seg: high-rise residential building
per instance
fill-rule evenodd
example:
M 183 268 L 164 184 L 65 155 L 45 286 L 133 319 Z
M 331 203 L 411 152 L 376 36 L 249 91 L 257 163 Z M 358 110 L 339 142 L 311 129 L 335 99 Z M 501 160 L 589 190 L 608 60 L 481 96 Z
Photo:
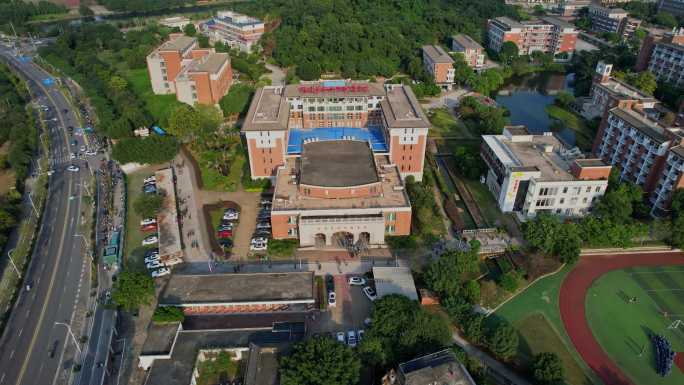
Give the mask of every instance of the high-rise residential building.
M 271 217 L 274 238 L 298 238 L 301 245 L 322 247 L 333 245 L 339 247 L 362 244 L 383 244 L 385 235 L 406 235 L 410 233 L 411 207 L 403 185 L 403 179 L 409 176 L 422 180 L 427 135 L 430 124 L 410 88 L 406 86 L 344 80 L 327 80 L 277 87 L 271 86 L 257 89 L 242 128 L 247 144 L 252 179 L 270 178 L 275 186 Z
M 227 93 L 232 81 L 232 70 L 229 56 L 224 53 L 217 53 L 212 49 L 204 49 L 198 48 L 197 39 L 180 34 L 170 34 L 169 39 L 147 56 L 147 65 L 152 89 L 155 94 L 170 94 L 175 93 L 179 101 L 192 105 L 196 103 L 208 105 L 216 105 L 222 96 Z
M 655 34 L 650 34 L 643 40 L 635 68 L 639 70 L 647 69 L 654 74 L 659 81 L 663 81 L 678 86 L 684 86 L 684 28 L 679 28 L 667 33 L 659 35 Z
M 422 47 L 423 59 L 423 64 L 425 69 L 432 77 L 435 83 L 445 89 L 449 89 L 453 86 L 455 70 L 453 66 L 454 60 L 449 55 L 441 46 L 433 45 L 427 45 Z
M 506 17 L 497 17 L 488 21 L 488 46 L 494 51 L 499 52 L 503 44 L 509 41 L 514 43 L 518 48 L 520 55 L 528 55 L 536 51 L 552 54 L 558 60 L 570 60 L 575 50 L 578 32 L 571 24 L 553 17 L 543 17 L 537 20 L 519 22 Z
M 669 208 L 673 192 L 680 188 L 684 188 L 684 132 L 681 127 L 674 126 L 674 115 L 659 105 L 648 107 L 638 103 L 630 103 L 610 109 L 601 123 L 595 142 L 594 153 L 603 160 L 619 169 L 621 180 L 629 181 L 642 187 L 646 193 L 654 215 L 664 215 Z
M 550 132 L 539 135 L 530 134 L 524 126 L 507 126 L 502 135 L 483 135 L 481 155 L 488 167 L 486 182 L 487 186 L 494 195 L 500 209 L 504 212 L 515 212 L 522 221 L 544 212 L 570 217 L 581 217 L 588 213 L 594 204 L 606 191 L 611 167 L 599 159 L 584 159 L 577 150 L 567 148 Z
M 684 0 L 660 0 L 658 6 L 658 12 L 666 12 L 678 16 L 684 15 Z
M 203 24 L 202 29 L 209 37 L 212 42 L 221 42 L 239 50 L 248 52 L 252 50 L 254 46 L 265 32 L 264 22 L 256 18 L 240 14 L 230 11 L 220 11 L 214 18 Z
M 623 81 L 611 76 L 612 68 L 612 64 L 608 64 L 600 60 L 597 66 L 589 98 L 577 99 L 582 111 L 582 115 L 588 119 L 592 119 L 605 116 L 608 110 L 619 105 L 625 105 L 638 102 L 647 106 L 653 106 L 657 101 L 655 98 L 628 84 Z
M 641 23 L 641 20 L 629 17 L 628 12 L 620 8 L 609 8 L 596 5 L 591 5 L 589 8 L 589 15 L 592 25 L 592 30 L 596 32 L 614 33 L 623 38 L 628 38 L 632 36 Z
M 462 54 L 467 65 L 472 68 L 478 69 L 484 66 L 485 60 L 484 48 L 470 36 L 463 34 L 453 35 L 451 50 L 454 52 Z

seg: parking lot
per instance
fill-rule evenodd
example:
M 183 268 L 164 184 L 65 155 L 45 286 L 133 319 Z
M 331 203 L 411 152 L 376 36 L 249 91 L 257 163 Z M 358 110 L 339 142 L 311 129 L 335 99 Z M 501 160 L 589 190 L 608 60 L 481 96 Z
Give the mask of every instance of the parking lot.
M 370 312 L 372 307 L 372 303 L 362 291 L 364 286 L 351 286 L 348 282 L 349 275 L 342 274 L 333 276 L 335 286 L 336 300 L 336 305 L 333 307 L 329 306 L 327 311 L 321 313 L 321 318 L 311 325 L 311 333 L 325 334 L 330 333 L 334 334 L 341 331 L 346 333 L 350 330 L 356 331 L 367 328 L 363 321 L 370 317 Z

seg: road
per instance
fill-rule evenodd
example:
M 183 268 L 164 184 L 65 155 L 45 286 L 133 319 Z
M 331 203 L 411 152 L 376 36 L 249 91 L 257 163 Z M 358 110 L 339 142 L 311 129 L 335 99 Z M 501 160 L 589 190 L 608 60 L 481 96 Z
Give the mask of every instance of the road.
M 88 295 L 89 286 L 88 277 L 89 261 L 81 238 L 77 238 L 80 213 L 83 206 L 81 184 L 87 180 L 88 171 L 84 160 L 70 160 L 71 149 L 66 130 L 68 126 L 78 126 L 75 114 L 64 96 L 52 85 L 46 86 L 41 82 L 49 76 L 30 61 L 19 61 L 6 46 L 0 46 L 0 57 L 27 79 L 30 87 L 40 103 L 49 107 L 48 117 L 58 119 L 49 123 L 51 167 L 55 172 L 50 178 L 46 206 L 30 265 L 25 275 L 25 283 L 31 282 L 32 288 L 28 290 L 22 288 L 3 334 L 0 338 L 0 385 L 60 384 L 68 382 L 74 360 L 68 359 L 74 349 L 75 339 L 70 337 L 68 325 L 74 320 L 76 305 L 81 297 Z M 65 170 L 72 163 L 81 167 L 76 173 Z M 79 147 L 85 144 L 82 137 L 73 137 Z M 75 338 L 79 338 L 79 330 L 74 330 Z

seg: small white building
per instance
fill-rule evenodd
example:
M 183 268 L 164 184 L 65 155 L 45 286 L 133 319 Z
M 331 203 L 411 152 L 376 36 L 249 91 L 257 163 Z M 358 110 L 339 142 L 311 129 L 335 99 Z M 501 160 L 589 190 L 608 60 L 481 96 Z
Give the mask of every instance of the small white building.
M 545 212 L 570 217 L 581 217 L 588 213 L 592 206 L 606 191 L 611 167 L 599 159 L 584 159 L 578 149 L 568 149 L 550 132 L 539 135 L 530 134 L 524 126 L 509 126 L 504 128 L 503 135 L 483 135 L 481 155 L 488 166 L 486 184 L 495 197 L 499 207 L 504 212 L 515 212 L 522 221 L 533 217 L 538 213 Z
M 417 292 L 410 268 L 406 267 L 373 267 L 373 275 L 378 298 L 381 298 L 387 295 L 396 294 L 403 295 L 413 300 L 418 300 Z
M 177 16 L 173 17 L 170 17 L 159 20 L 159 24 L 170 28 L 179 28 L 182 30 L 186 25 L 191 24 L 191 20 L 189 18 L 182 16 Z

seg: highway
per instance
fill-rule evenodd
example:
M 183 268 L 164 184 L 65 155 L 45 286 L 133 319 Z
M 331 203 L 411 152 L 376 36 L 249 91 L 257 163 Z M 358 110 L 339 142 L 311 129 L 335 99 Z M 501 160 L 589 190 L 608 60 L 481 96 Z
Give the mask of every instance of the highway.
M 80 184 L 87 180 L 88 171 L 85 160 L 69 160 L 71 149 L 69 141 L 77 140 L 77 147 L 84 145 L 82 136 L 67 137 L 67 126 L 79 126 L 74 112 L 64 96 L 57 90 L 55 85 L 46 86 L 42 82 L 48 75 L 30 61 L 21 61 L 14 57 L 10 49 L 0 45 L 0 57 L 28 80 L 29 86 L 40 103 L 49 106 L 48 113 L 58 120 L 50 123 L 51 152 L 51 167 L 55 172 L 50 178 L 47 202 L 30 264 L 24 278 L 26 283 L 32 283 L 30 291 L 23 286 L 0 341 L 0 385 L 66 384 L 72 376 L 74 341 L 67 326 L 73 322 L 77 301 L 89 295 L 88 273 L 90 268 L 82 238 L 74 236 L 78 233 L 79 219 L 83 204 Z M 65 170 L 71 163 L 80 166 L 80 171 L 74 172 Z M 80 338 L 80 331 L 73 329 L 75 339 Z

